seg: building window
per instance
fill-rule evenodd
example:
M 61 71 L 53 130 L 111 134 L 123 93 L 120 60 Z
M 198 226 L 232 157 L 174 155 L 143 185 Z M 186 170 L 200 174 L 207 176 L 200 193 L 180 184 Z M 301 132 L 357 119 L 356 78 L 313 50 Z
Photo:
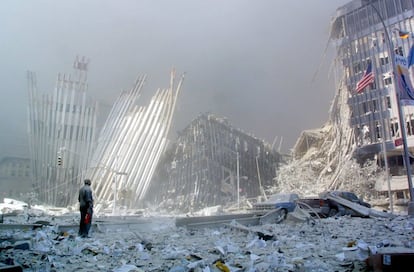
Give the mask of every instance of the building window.
M 380 57 L 380 64 L 383 66 L 388 64 L 389 63 L 389 59 L 387 55 L 386 57 Z
M 396 137 L 397 135 L 397 131 L 398 133 L 399 127 L 398 122 L 392 122 L 391 125 L 391 131 L 392 137 Z
M 364 102 L 361 104 L 362 110 L 363 113 L 367 113 L 368 111 L 367 103 L 365 102 Z
M 409 10 L 413 8 L 412 1 L 410 0 L 401 0 L 401 7 L 403 11 L 405 11 Z
M 397 199 L 404 199 L 404 193 L 401 191 L 396 191 L 396 195 Z
M 414 123 L 413 116 L 412 114 L 409 116 L 410 118 L 409 122 L 407 122 L 407 134 L 410 135 L 414 135 Z
M 377 139 L 375 140 L 381 139 L 381 126 L 378 121 L 377 123 L 376 121 L 376 137 Z
M 378 100 L 372 100 L 372 110 L 373 112 L 377 112 L 378 110 Z
M 390 18 L 396 15 L 396 9 L 394 1 L 384 1 L 384 3 L 386 6 L 386 17 L 384 18 Z
M 392 78 L 390 77 L 388 77 L 384 79 L 384 85 L 387 86 L 392 84 Z
M 391 109 L 391 100 L 389 96 L 386 97 L 387 105 L 388 109 Z
M 374 82 L 371 84 L 369 86 L 370 89 L 368 90 L 372 90 L 377 89 L 376 83 L 375 79 Z
M 394 50 L 397 55 L 404 56 L 403 51 L 403 50 L 402 46 L 397 47 L 399 48 L 395 48 L 395 50 Z
M 361 72 L 360 64 L 358 63 L 356 64 L 354 64 L 353 67 L 354 74 L 357 74 Z
M 382 43 L 385 44 L 386 44 L 386 36 L 384 32 L 382 32 L 381 35 L 382 39 Z M 388 62 L 388 56 L 387 58 L 387 64 Z

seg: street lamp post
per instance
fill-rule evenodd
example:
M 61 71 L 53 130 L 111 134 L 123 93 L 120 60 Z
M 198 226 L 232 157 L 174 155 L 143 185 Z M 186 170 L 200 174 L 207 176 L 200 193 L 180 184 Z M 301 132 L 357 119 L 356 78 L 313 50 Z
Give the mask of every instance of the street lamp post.
M 260 171 L 259 164 L 259 155 L 256 155 L 255 159 L 256 161 L 257 175 L 259 184 L 259 188 L 261 195 L 262 193 L 264 198 L 267 202 L 267 196 L 264 189 L 263 188 L 261 181 Z
M 403 157 L 406 170 L 409 191 L 410 193 L 410 200 L 408 204 L 408 215 L 414 215 L 414 200 L 413 202 L 414 192 L 412 183 L 411 170 L 411 166 L 409 156 L 407 141 L 407 136 L 406 129 L 402 107 L 400 99 L 400 92 L 397 88 L 397 82 L 395 72 L 395 66 L 396 62 L 395 58 L 393 42 L 390 38 L 389 32 L 381 15 L 377 8 L 374 6 L 372 2 L 368 2 L 379 18 L 381 22 L 385 32 L 386 38 L 388 45 L 389 55 L 391 59 L 392 71 L 393 79 L 394 83 L 398 109 L 399 123 L 403 145 L 403 149 L 404 153 Z
M 121 176 L 125 176 L 128 175 L 128 174 L 124 172 L 114 171 L 113 182 L 114 187 L 114 191 L 113 193 L 114 195 L 113 210 L 112 212 L 114 216 L 116 213 L 116 204 L 117 192 L 118 194 L 117 189 L 117 182 L 116 177 L 117 175 Z
M 117 194 L 117 190 L 116 175 L 114 175 L 113 178 L 113 182 L 114 190 L 113 195 L 114 193 L 113 199 L 114 197 L 113 204 L 113 209 L 112 214 L 115 215 L 116 213 L 116 202 Z
M 115 166 L 117 169 L 118 170 L 111 169 L 114 175 L 113 176 L 113 187 L 114 185 L 113 191 L 113 195 L 114 199 L 113 204 L 113 210 L 112 212 L 114 216 L 116 212 L 116 207 L 117 189 L 117 181 L 116 176 L 125 176 L 128 174 L 125 172 L 120 172 L 119 169 L 119 156 L 118 154 L 115 158 Z
M 236 144 L 235 147 L 236 151 L 233 150 L 229 148 L 227 148 L 225 149 L 236 155 L 236 174 L 237 178 L 236 183 L 236 187 L 237 193 L 236 191 L 237 201 L 237 206 L 239 210 L 240 208 L 240 154 L 238 146 L 240 145 Z M 234 172 L 231 173 L 233 180 L 233 174 Z M 232 184 L 233 186 L 235 185 L 233 184 Z M 234 187 L 233 188 L 234 190 Z
M 237 150 L 236 154 L 237 158 L 237 205 L 239 211 L 240 208 L 240 168 L 239 157 L 239 153 Z
M 77 188 L 72 184 L 75 180 L 79 186 L 79 179 L 83 180 L 86 170 L 86 163 L 87 155 L 79 152 L 74 151 L 66 146 L 59 146 L 57 153 L 58 179 L 64 184 L 71 184 L 67 189 L 71 191 L 66 194 L 69 202 L 75 200 L 69 196 L 75 195 Z M 57 195 L 57 190 L 54 195 Z

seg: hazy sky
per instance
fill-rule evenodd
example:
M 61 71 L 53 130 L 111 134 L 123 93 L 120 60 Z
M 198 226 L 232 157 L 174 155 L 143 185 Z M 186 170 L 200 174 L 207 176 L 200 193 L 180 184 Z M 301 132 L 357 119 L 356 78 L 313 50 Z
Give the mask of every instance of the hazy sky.
M 138 75 L 148 74 L 148 82 L 144 88 L 144 94 L 151 95 L 155 93 L 156 88 L 168 87 L 170 67 L 175 67 L 178 73 L 186 72 L 186 76 L 176 110 L 173 131 L 181 130 L 201 113 L 209 112 L 226 117 L 234 126 L 272 143 L 275 137 L 283 138 L 283 151 L 291 150 L 302 130 L 321 127 L 328 118 L 329 107 L 335 92 L 333 79 L 328 77 L 331 59 L 322 59 L 328 38 L 331 19 L 337 8 L 350 1 L 339 0 L 135 0 L 2 0 L 0 4 L 0 80 L 1 102 L 0 158 L 7 155 L 27 156 L 27 89 L 26 70 L 37 72 L 38 86 L 42 91 L 53 89 L 57 72 L 72 72 L 72 65 L 76 55 L 89 57 L 89 92 L 96 98 L 109 104 L 117 97 L 122 89 L 129 89 Z M 314 81 L 312 79 L 322 61 L 323 64 Z

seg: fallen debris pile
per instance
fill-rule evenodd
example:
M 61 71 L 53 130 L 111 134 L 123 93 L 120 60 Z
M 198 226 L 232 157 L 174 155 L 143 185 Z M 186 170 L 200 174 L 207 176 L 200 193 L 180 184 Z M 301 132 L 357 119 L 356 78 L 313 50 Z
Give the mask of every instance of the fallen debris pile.
M 378 196 L 374 189 L 376 180 L 383 179 L 384 175 L 384 171 L 379 168 L 375 160 L 367 160 L 362 166 L 353 156 L 355 146 L 353 129 L 349 124 L 350 109 L 347 103 L 348 97 L 348 89 L 340 85 L 331 106 L 329 119 L 321 128 L 303 131 L 296 143 L 292 151 L 292 160 L 280 168 L 276 180 L 275 186 L 269 190 L 272 193 L 286 192 L 293 193 L 298 193 L 305 196 L 316 195 L 329 190 L 341 190 L 353 192 L 367 200 L 371 200 Z
M 252 226 L 239 224 L 237 220 L 218 226 L 194 229 L 189 229 L 184 226 L 176 227 L 173 218 L 154 215 L 140 218 L 115 217 L 95 218 L 96 225 L 91 238 L 82 239 L 77 236 L 77 223 L 79 216 L 74 214 L 68 215 L 54 216 L 50 223 L 36 228 L 0 229 L 0 264 L 22 267 L 23 271 L 114 271 L 118 272 L 141 271 L 277 271 L 360 271 L 368 266 L 370 260 L 373 266 L 374 260 L 368 259 L 376 254 L 384 254 L 386 249 L 398 253 L 414 252 L 414 218 L 403 216 L 388 218 L 377 217 L 371 218 L 363 218 L 346 216 L 307 220 L 306 212 L 294 216 L 297 211 L 289 214 L 286 220 L 278 224 L 271 224 L 264 221 L 260 224 Z M 12 224 L 30 224 L 36 221 L 47 222 L 47 217 L 32 217 L 28 220 L 22 215 L 5 217 L 3 225 Z M 61 226 L 72 224 L 72 228 L 62 229 Z

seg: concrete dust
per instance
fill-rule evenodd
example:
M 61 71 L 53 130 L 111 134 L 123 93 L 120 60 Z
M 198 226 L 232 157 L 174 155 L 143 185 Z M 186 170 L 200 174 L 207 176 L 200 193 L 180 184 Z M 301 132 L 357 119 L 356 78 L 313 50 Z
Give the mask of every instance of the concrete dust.
M 80 217 L 76 212 L 59 215 L 46 214 L 28 217 L 25 213 L 5 217 L 2 225 L 13 224 L 32 224 L 36 222 L 50 222 L 39 228 L 1 228 L 0 233 L 0 263 L 21 265 L 24 271 L 201 271 L 225 271 L 223 266 L 232 271 L 360 271 L 364 268 L 367 257 L 385 248 L 402 249 L 414 252 L 414 219 L 406 216 L 397 216 L 393 218 L 377 218 L 341 217 L 310 220 L 302 222 L 288 219 L 279 224 L 269 224 L 246 227 L 251 231 L 247 232 L 228 226 L 188 230 L 184 227 L 175 227 L 175 218 L 156 214 L 145 214 L 141 217 L 124 217 L 96 216 L 94 220 L 97 227 L 93 229 L 90 238 L 81 239 L 77 235 L 77 223 Z M 72 224 L 72 229 L 61 231 L 58 226 Z M 258 237 L 257 233 L 267 233 L 269 238 Z

